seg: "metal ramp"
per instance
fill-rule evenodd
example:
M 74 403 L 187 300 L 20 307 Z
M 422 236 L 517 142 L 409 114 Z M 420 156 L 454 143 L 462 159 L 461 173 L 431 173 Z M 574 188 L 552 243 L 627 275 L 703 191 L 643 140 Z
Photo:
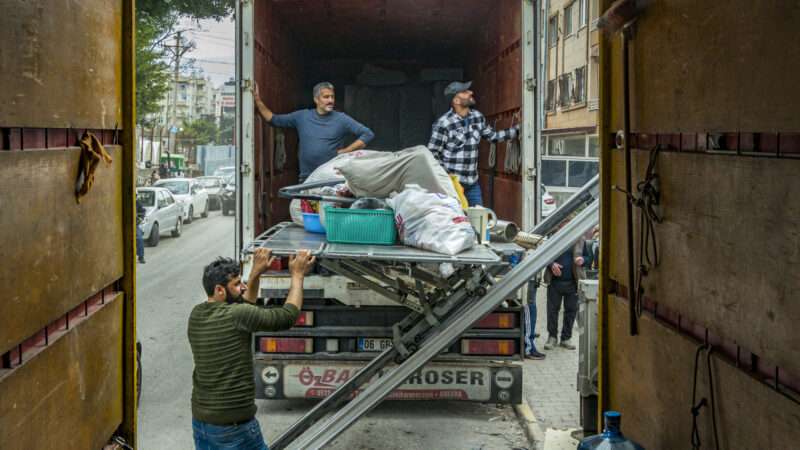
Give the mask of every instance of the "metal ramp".
M 270 449 L 319 449 L 330 443 L 357 420 L 374 408 L 409 377 L 453 343 L 475 323 L 488 314 L 571 246 L 579 238 L 597 224 L 599 207 L 597 176 L 549 218 L 531 232 L 544 236 L 551 235 L 519 264 L 498 281 L 494 280 L 502 265 L 466 265 L 458 269 L 457 273 L 446 280 L 438 279 L 418 280 L 416 286 L 409 286 L 409 293 L 417 297 L 421 306 L 394 327 L 393 347 L 385 350 L 329 396 L 322 400 L 271 444 Z M 551 234 L 563 220 L 576 212 L 575 216 L 561 228 Z M 393 364 L 397 365 L 378 378 L 371 380 L 377 373 Z M 323 265 L 334 271 L 339 267 L 322 259 Z M 426 281 L 433 289 L 423 288 Z

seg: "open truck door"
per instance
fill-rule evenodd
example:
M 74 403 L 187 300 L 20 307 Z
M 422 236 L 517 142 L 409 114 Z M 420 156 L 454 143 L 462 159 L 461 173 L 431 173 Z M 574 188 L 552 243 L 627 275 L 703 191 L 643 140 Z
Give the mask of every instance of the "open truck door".
M 2 301 L 0 305 L 0 448 L 5 450 L 50 449 L 100 449 L 116 438 L 136 448 L 136 434 L 135 243 L 135 131 L 134 2 L 130 0 L 85 0 L 80 2 L 58 1 L 5 1 L 0 19 L 0 231 Z M 78 203 L 75 193 L 76 185 L 92 177 L 81 169 L 82 155 L 91 151 L 100 152 L 102 146 L 110 159 L 99 163 L 93 171 L 93 181 Z
M 254 133 L 254 124 L 255 120 L 253 88 L 252 84 L 254 79 L 254 51 L 253 20 L 254 6 L 253 2 L 236 2 L 236 43 L 236 108 L 235 133 L 236 161 L 235 179 L 237 198 L 235 216 L 235 254 L 239 255 L 245 243 L 252 241 L 254 237 L 254 222 L 253 205 L 254 175 L 252 170 L 255 150 Z

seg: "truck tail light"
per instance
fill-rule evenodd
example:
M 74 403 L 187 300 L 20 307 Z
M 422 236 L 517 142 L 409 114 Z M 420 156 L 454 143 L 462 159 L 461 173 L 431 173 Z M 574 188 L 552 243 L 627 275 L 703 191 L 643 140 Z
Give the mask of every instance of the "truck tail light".
M 259 346 L 261 353 L 313 353 L 313 338 L 284 338 L 262 337 L 260 340 Z
M 516 352 L 516 348 L 517 344 L 515 340 L 503 339 L 463 339 L 461 342 L 461 353 L 467 355 L 514 355 Z
M 280 258 L 275 258 L 268 270 L 273 271 L 280 271 L 284 269 L 284 268 L 283 259 L 283 258 L 278 257 Z
M 472 328 L 493 329 L 511 329 L 517 327 L 517 315 L 513 313 L 491 313 L 475 324 Z
M 550 205 L 555 203 L 555 199 L 553 198 L 546 198 L 543 200 L 545 204 Z
M 301 311 L 297 320 L 294 325 L 300 327 L 310 327 L 314 325 L 314 313 L 311 311 Z

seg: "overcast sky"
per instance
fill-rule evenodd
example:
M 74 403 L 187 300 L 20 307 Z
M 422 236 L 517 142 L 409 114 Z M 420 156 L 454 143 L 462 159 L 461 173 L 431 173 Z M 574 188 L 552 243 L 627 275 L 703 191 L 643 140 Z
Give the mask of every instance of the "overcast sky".
M 222 83 L 235 76 L 235 24 L 231 17 L 218 22 L 214 20 L 195 21 L 183 19 L 179 29 L 188 30 L 184 35 L 195 42 L 196 48 L 183 57 L 195 59 L 194 67 L 201 68 L 206 76 L 211 78 L 215 87 L 219 87 Z

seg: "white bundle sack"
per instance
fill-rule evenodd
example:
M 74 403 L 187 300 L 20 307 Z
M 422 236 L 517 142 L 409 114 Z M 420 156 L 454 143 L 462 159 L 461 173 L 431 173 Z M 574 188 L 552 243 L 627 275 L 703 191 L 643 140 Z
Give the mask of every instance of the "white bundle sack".
M 403 191 L 395 195 L 387 201 L 389 205 L 395 212 L 395 220 L 400 238 L 405 245 L 411 246 L 449 255 L 455 255 L 473 246 L 476 238 L 474 231 L 467 217 L 465 216 L 458 200 L 442 194 L 428 192 L 417 185 L 407 185 Z
M 335 166 L 339 172 L 347 181 L 350 190 L 356 197 L 368 197 L 385 198 L 395 191 L 402 191 L 406 185 L 416 184 L 432 193 L 441 193 L 457 199 L 458 195 L 448 174 L 437 161 L 427 147 L 419 145 L 394 152 L 374 152 L 363 157 L 339 160 Z
M 305 182 L 308 183 L 339 178 L 344 179 L 335 167 L 346 161 L 355 158 L 361 158 L 384 152 L 367 150 L 359 150 L 339 155 L 314 170 L 308 177 Z M 292 221 L 298 225 L 303 226 L 303 221 L 301 203 L 300 199 L 295 199 L 290 202 L 290 216 Z M 308 193 L 317 194 L 322 194 L 322 188 L 308 190 Z

